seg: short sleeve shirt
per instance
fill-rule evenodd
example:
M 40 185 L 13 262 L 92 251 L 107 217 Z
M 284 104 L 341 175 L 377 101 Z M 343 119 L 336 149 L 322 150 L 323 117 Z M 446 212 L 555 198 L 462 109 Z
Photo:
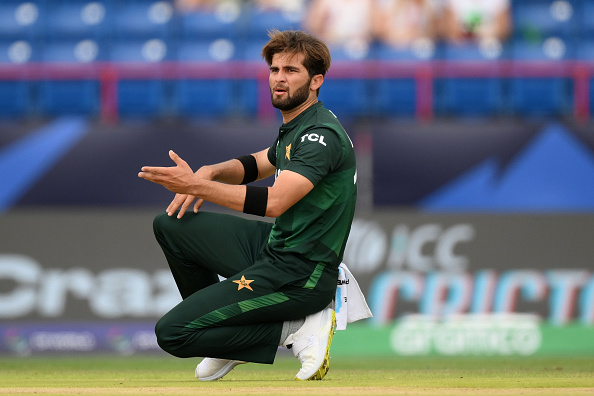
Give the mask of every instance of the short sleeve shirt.
M 288 123 L 281 126 L 278 137 L 268 152 L 268 158 L 275 167 L 277 177 L 283 170 L 289 170 L 305 177 L 315 186 L 307 195 L 276 219 L 269 240 L 270 248 L 299 254 L 310 260 L 338 266 L 343 255 L 354 214 L 357 190 L 356 179 L 356 164 L 353 145 L 343 127 L 332 113 L 323 106 L 322 102 L 318 102 Z

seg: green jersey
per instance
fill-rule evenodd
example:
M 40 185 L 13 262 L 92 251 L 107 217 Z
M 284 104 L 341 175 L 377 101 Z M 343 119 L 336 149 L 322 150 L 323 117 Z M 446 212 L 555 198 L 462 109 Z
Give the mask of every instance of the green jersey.
M 332 112 L 324 108 L 322 102 L 318 102 L 293 119 L 280 127 L 278 138 L 268 152 L 268 159 L 276 168 L 276 177 L 284 170 L 293 171 L 305 177 L 313 183 L 314 187 L 308 194 L 276 219 L 269 238 L 269 246 L 273 249 L 296 253 L 312 261 L 338 266 L 341 262 L 355 211 L 357 188 L 356 159 L 352 143 L 344 129 Z

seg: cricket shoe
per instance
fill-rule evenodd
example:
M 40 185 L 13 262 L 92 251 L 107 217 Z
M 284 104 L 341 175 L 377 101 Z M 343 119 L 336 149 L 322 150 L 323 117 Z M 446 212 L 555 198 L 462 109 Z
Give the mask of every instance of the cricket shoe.
M 322 380 L 329 370 L 329 352 L 336 324 L 335 314 L 334 310 L 329 307 L 317 313 L 307 316 L 303 325 L 298 331 L 290 335 L 283 345 L 287 347 L 290 345 L 294 355 L 299 359 L 302 365 L 301 369 L 297 374 L 295 380 Z
M 242 361 L 213 358 L 204 358 L 197 366 L 195 372 L 195 376 L 198 380 L 203 381 L 212 381 L 217 380 L 221 378 L 227 374 L 236 366 L 240 364 L 244 364 L 248 362 Z

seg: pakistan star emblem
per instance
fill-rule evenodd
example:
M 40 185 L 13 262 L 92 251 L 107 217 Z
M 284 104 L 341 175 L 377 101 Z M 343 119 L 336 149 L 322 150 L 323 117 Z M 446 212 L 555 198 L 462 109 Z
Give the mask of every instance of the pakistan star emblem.
M 290 155 L 291 145 L 293 144 L 288 144 L 290 145 L 286 146 L 286 157 L 289 161 L 290 159 Z
M 234 280 L 233 282 L 238 284 L 238 290 L 241 290 L 242 288 L 246 288 L 250 290 L 251 291 L 253 291 L 249 284 L 254 281 L 252 280 L 246 280 L 243 274 L 240 280 Z

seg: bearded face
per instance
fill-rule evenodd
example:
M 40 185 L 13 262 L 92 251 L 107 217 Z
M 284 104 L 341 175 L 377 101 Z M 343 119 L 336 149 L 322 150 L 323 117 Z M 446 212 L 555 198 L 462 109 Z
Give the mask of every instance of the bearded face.
M 311 77 L 304 84 L 294 89 L 289 88 L 286 84 L 280 84 L 270 89 L 272 106 L 282 111 L 289 111 L 297 107 L 306 101 L 309 96 L 309 89 L 311 81 Z

